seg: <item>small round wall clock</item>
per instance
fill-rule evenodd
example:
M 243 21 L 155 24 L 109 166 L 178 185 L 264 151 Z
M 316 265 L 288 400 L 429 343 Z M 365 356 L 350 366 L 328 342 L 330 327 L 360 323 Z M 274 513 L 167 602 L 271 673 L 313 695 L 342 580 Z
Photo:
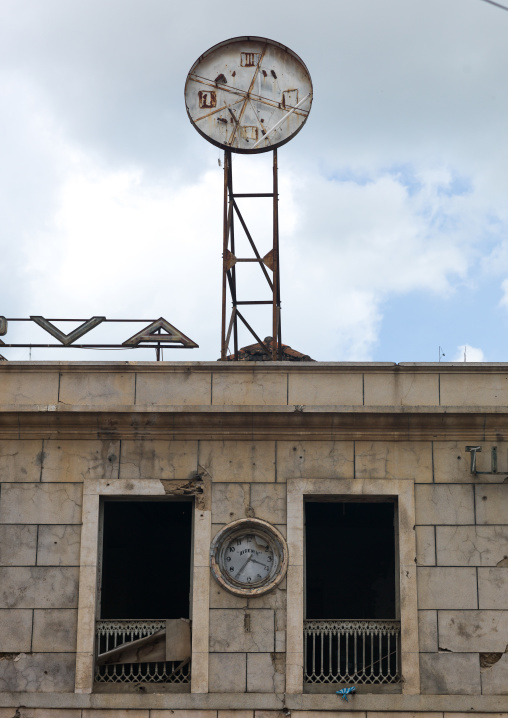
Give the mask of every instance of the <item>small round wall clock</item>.
M 257 153 L 272 150 L 286 143 L 298 133 L 306 122 L 311 108 L 313 92 L 310 75 L 302 60 L 286 46 L 266 38 L 245 36 L 231 39 L 216 45 L 201 55 L 192 67 L 188 75 L 185 88 L 185 101 L 189 119 L 198 132 L 210 142 L 218 147 L 240 153 Z
M 241 519 L 230 524 L 219 531 L 212 542 L 210 552 L 210 561 L 212 573 L 219 584 L 231 593 L 241 596 L 261 595 L 275 588 L 285 575 L 287 568 L 288 554 L 286 541 L 279 531 L 270 524 L 259 519 Z

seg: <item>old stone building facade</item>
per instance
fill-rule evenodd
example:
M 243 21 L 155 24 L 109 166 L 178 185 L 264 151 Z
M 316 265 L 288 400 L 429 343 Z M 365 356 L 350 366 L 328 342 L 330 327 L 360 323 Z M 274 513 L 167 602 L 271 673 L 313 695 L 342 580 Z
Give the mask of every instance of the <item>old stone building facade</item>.
M 459 718 L 466 713 L 508 717 L 508 365 L 478 364 L 212 363 L 96 363 L 0 362 L 0 718 L 316 718 L 338 713 L 366 718 Z M 225 574 L 234 545 L 227 531 L 231 524 L 247 528 L 234 538 L 245 557 L 234 568 L 239 590 L 230 590 L 210 573 L 211 558 Z M 242 572 L 273 571 L 274 583 L 270 591 L 251 592 Z M 259 520 L 273 538 L 248 550 Z M 352 686 L 357 690 L 347 701 L 335 691 Z

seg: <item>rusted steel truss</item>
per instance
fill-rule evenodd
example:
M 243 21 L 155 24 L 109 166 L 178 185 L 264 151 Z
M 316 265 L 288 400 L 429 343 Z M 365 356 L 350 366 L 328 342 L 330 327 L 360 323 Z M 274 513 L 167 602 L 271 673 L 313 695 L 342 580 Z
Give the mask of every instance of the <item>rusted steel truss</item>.
M 64 348 L 62 347 L 93 349 L 120 349 L 155 348 L 157 360 L 162 358 L 161 348 L 198 348 L 197 344 L 162 317 L 156 320 L 148 319 L 108 319 L 103 316 L 95 316 L 88 319 L 47 319 L 41 316 L 34 315 L 29 318 L 10 318 L 0 317 L 0 336 L 6 337 L 10 323 L 27 322 L 35 323 L 56 339 L 60 343 L 7 343 L 0 338 L 0 347 L 19 348 Z M 76 341 L 102 323 L 142 323 L 146 325 L 143 329 L 121 343 L 85 344 L 77 344 Z M 81 322 L 80 326 L 67 334 L 53 324 L 53 322 Z
M 231 337 L 233 341 L 233 359 L 238 359 L 238 319 L 242 322 L 266 353 L 273 361 L 282 359 L 280 294 L 278 198 L 278 177 L 277 148 L 273 152 L 273 182 L 272 191 L 267 193 L 235 193 L 233 189 L 233 175 L 230 150 L 224 150 L 224 198 L 223 221 L 223 261 L 222 306 L 221 361 L 227 360 Z M 273 227 L 272 234 L 272 246 L 269 252 L 261 257 L 236 200 L 245 198 L 255 199 L 272 198 Z M 270 299 L 248 300 L 238 300 L 238 291 L 236 265 L 245 262 L 257 262 L 268 284 Z M 272 323 L 271 334 L 273 338 L 272 347 L 268 348 L 246 319 L 239 307 L 251 305 L 272 305 Z M 240 258 L 235 255 L 235 218 L 239 223 L 253 251 L 254 257 Z M 228 295 L 232 306 L 228 322 L 227 311 Z

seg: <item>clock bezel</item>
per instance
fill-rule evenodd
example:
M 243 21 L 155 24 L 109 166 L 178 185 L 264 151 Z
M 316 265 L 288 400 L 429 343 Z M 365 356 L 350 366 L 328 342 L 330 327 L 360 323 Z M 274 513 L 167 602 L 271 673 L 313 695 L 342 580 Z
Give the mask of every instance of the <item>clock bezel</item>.
M 286 541 L 280 532 L 271 524 L 260 519 L 247 518 L 232 522 L 219 531 L 212 541 L 210 549 L 210 566 L 212 574 L 221 587 L 235 595 L 243 597 L 261 595 L 273 590 L 282 580 L 286 574 L 288 561 L 288 551 Z M 224 559 L 226 548 L 232 538 L 247 534 L 257 534 L 267 541 L 277 558 L 278 564 L 272 574 L 252 585 L 246 585 L 232 579 L 228 574 Z

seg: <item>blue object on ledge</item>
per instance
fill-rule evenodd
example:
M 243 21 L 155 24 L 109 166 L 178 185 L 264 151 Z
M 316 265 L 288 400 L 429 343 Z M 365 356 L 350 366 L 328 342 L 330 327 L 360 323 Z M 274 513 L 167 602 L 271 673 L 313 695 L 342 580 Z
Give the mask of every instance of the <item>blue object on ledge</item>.
M 348 701 L 348 694 L 352 694 L 356 691 L 356 687 L 354 685 L 353 687 L 345 688 L 335 692 L 342 697 L 347 703 Z

